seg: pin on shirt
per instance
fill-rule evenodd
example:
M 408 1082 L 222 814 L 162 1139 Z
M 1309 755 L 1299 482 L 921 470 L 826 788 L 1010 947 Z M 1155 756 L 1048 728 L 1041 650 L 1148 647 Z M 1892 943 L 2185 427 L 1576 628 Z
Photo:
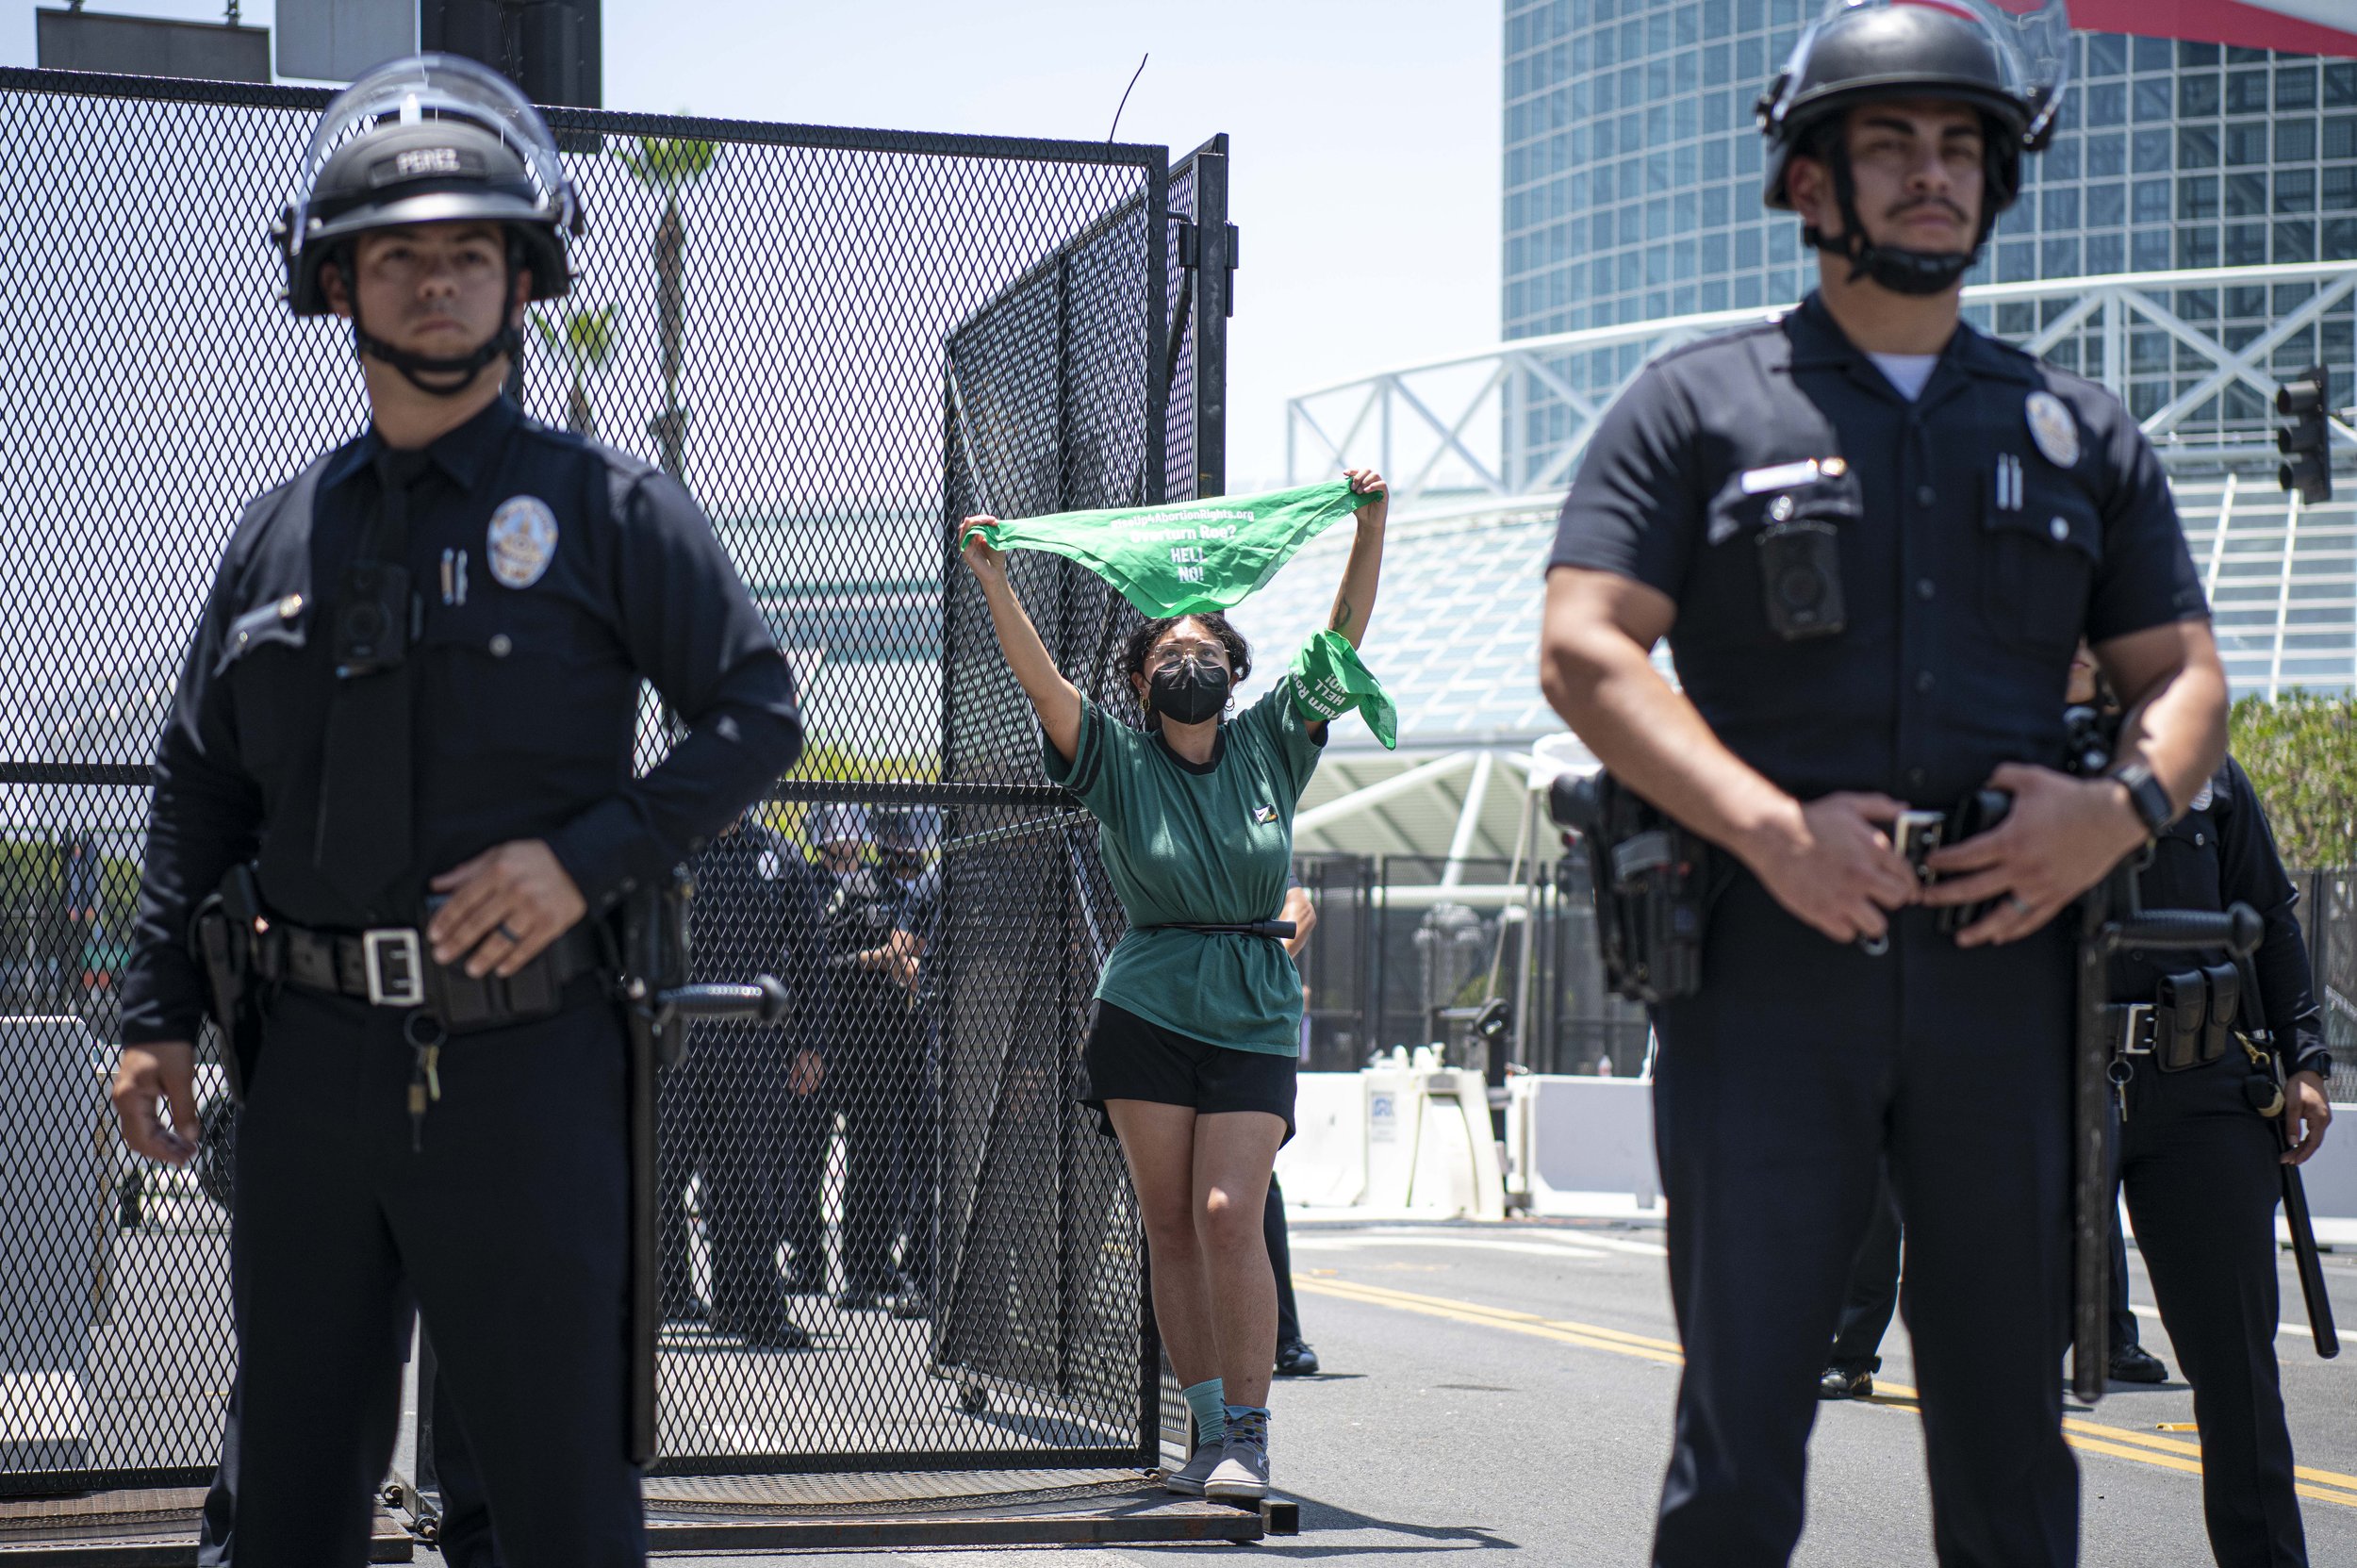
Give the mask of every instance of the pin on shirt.
M 2023 481 L 2021 460 L 2013 454 L 2001 454 L 1996 457 L 1995 475 L 1995 505 L 1998 510 L 2020 511 L 2023 503 Z

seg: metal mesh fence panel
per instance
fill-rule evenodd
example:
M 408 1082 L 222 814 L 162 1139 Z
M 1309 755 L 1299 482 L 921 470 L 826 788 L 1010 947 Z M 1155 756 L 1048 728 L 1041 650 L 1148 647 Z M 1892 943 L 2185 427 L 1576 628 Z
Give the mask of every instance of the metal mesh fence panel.
M 777 971 L 799 999 L 787 1024 L 702 1030 L 660 1088 L 665 1308 L 659 1466 L 669 1471 L 1010 1466 L 1132 1460 L 1152 1442 L 1157 1404 L 1139 1245 L 1116 1153 L 1071 1102 L 1095 973 L 1120 920 L 1086 824 L 1041 776 L 1033 727 L 954 553 L 953 518 L 1185 495 L 1199 421 L 1166 424 L 1174 341 L 1192 355 L 1168 281 L 1179 256 L 1162 150 L 553 111 L 588 218 L 571 296 L 536 307 L 519 380 L 527 410 L 665 466 L 702 502 L 799 676 L 810 744 L 798 768 L 693 866 L 700 976 Z M 0 72 L 0 141 L 17 171 L 0 193 L 10 263 L 0 275 L 0 1006 L 10 1124 L 0 1139 L 0 1491 L 198 1479 L 213 1463 L 235 1357 L 227 1313 L 226 1098 L 217 1066 L 200 1069 L 212 1140 L 193 1173 L 140 1168 L 120 1149 L 104 1096 L 146 812 L 147 765 L 185 639 L 239 504 L 362 427 L 366 413 L 346 332 L 287 317 L 264 225 L 284 199 L 322 92 Z M 1018 586 L 1066 668 L 1119 705 L 1109 656 L 1130 612 L 1092 578 L 1019 560 Z M 668 725 L 650 698 L 641 754 L 661 755 Z M 1183 468 L 1164 465 L 1174 427 L 1189 438 Z
M 2321 1013 L 2324 1039 L 2335 1061 L 2328 1094 L 2335 1103 L 2357 1102 L 2357 870 L 2343 868 L 2294 873 L 2300 895 L 2299 914 L 2311 955 L 2315 995 Z

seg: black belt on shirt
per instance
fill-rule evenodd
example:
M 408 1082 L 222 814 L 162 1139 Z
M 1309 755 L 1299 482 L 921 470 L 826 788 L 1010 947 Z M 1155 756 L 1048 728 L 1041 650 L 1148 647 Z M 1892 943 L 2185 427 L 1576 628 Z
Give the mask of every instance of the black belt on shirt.
M 2103 1011 L 2114 1054 L 2125 1056 L 2143 1056 L 2152 1054 L 2156 1033 L 2155 1006 L 2148 1001 L 2125 1004 L 2107 1004 Z
M 1281 942 L 1293 939 L 1297 934 L 1295 922 L 1277 918 L 1258 921 L 1227 923 L 1210 922 L 1164 922 L 1138 928 L 1145 930 L 1178 929 L 1200 933 L 1249 935 Z
M 364 999 L 372 1005 L 400 1009 L 431 1008 L 449 1029 L 481 1028 L 547 1016 L 557 1011 L 564 985 L 576 978 L 609 965 L 597 928 L 586 921 L 575 925 L 511 977 L 469 978 L 461 966 L 434 964 L 424 933 L 414 928 L 376 928 L 357 933 L 309 929 L 272 919 L 269 930 L 276 978 L 309 990 Z

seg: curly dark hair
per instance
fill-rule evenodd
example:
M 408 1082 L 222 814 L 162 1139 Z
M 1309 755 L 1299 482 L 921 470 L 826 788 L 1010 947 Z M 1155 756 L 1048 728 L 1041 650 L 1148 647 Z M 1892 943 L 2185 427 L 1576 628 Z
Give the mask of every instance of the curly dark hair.
M 1215 611 L 1146 620 L 1131 631 L 1125 642 L 1120 668 L 1125 678 L 1144 675 L 1146 659 L 1156 643 L 1172 629 L 1186 620 L 1196 620 L 1220 645 L 1228 659 L 1232 684 L 1241 684 L 1250 672 L 1250 652 L 1247 641 L 1222 614 Z

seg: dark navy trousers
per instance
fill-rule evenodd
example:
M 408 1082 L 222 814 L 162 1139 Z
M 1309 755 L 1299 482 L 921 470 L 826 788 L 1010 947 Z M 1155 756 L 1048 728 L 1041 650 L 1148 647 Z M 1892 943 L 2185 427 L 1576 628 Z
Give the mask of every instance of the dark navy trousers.
M 2201 1455 L 2205 1522 L 2216 1560 L 2224 1568 L 2303 1568 L 2308 1560 L 2295 1487 L 2293 1453 L 2282 1399 L 2275 1341 L 2280 1310 L 2274 1213 L 2280 1197 L 2279 1135 L 2248 1103 L 2242 1086 L 2253 1070 L 2243 1051 L 2232 1048 L 2216 1063 L 2176 1073 L 2161 1073 L 2148 1057 L 2134 1063 L 2118 1145 L 2124 1197 L 2165 1328 L 2193 1390 Z
M 580 1006 L 542 1022 L 453 1038 L 439 1052 L 440 1098 L 425 1119 L 421 1150 L 413 1152 L 407 1098 L 414 1059 L 398 1013 L 290 989 L 274 1005 L 239 1129 L 233 1277 L 240 1357 L 235 1472 L 237 1568 L 341 1568 L 365 1561 L 370 1500 L 391 1461 L 412 1297 L 439 1357 L 437 1419 L 462 1429 L 504 1560 L 518 1568 L 634 1568 L 645 1560 L 638 1470 L 625 1457 L 626 1171 L 624 1048 L 618 1016 L 601 1005 Z
M 430 1435 L 430 1447 L 420 1455 L 416 1485 L 437 1495 L 438 1509 L 437 1548 L 449 1568 L 502 1568 L 486 1500 L 456 1415 L 438 1378 L 429 1377 L 423 1398 L 432 1401 L 430 1418 L 424 1425 Z M 235 1542 L 237 1465 L 241 1399 L 234 1381 L 224 1425 L 222 1457 L 200 1513 L 197 1568 L 236 1568 Z
M 1856 1258 L 1838 1329 L 1826 1365 L 1846 1373 L 1880 1371 L 1878 1349 L 1898 1306 L 1902 1263 L 1902 1230 L 1895 1195 L 1886 1190 Z M 2129 1304 L 2125 1246 L 2115 1205 L 2110 1243 L 2112 1295 L 2109 1344 L 2113 1352 L 2141 1344 L 2137 1323 Z
M 2075 1463 L 2061 1436 L 2060 1361 L 2068 1337 L 2071 946 L 2063 923 L 2004 949 L 1961 950 L 1919 909 L 1898 915 L 1888 952 L 1877 957 L 1821 936 L 1786 914 L 1753 878 L 1739 872 L 1711 911 L 1701 994 L 1656 1008 L 1656 1137 L 1668 1207 L 1671 1288 L 1687 1358 L 1654 1553 L 1661 1568 L 1748 1568 L 1787 1563 L 1802 1528 L 1807 1438 L 1818 1409 L 1818 1383 L 1887 1166 L 1908 1232 L 1904 1296 L 1921 1393 L 1937 1560 L 1948 1568 L 2044 1568 L 2076 1561 L 2078 1484 Z

